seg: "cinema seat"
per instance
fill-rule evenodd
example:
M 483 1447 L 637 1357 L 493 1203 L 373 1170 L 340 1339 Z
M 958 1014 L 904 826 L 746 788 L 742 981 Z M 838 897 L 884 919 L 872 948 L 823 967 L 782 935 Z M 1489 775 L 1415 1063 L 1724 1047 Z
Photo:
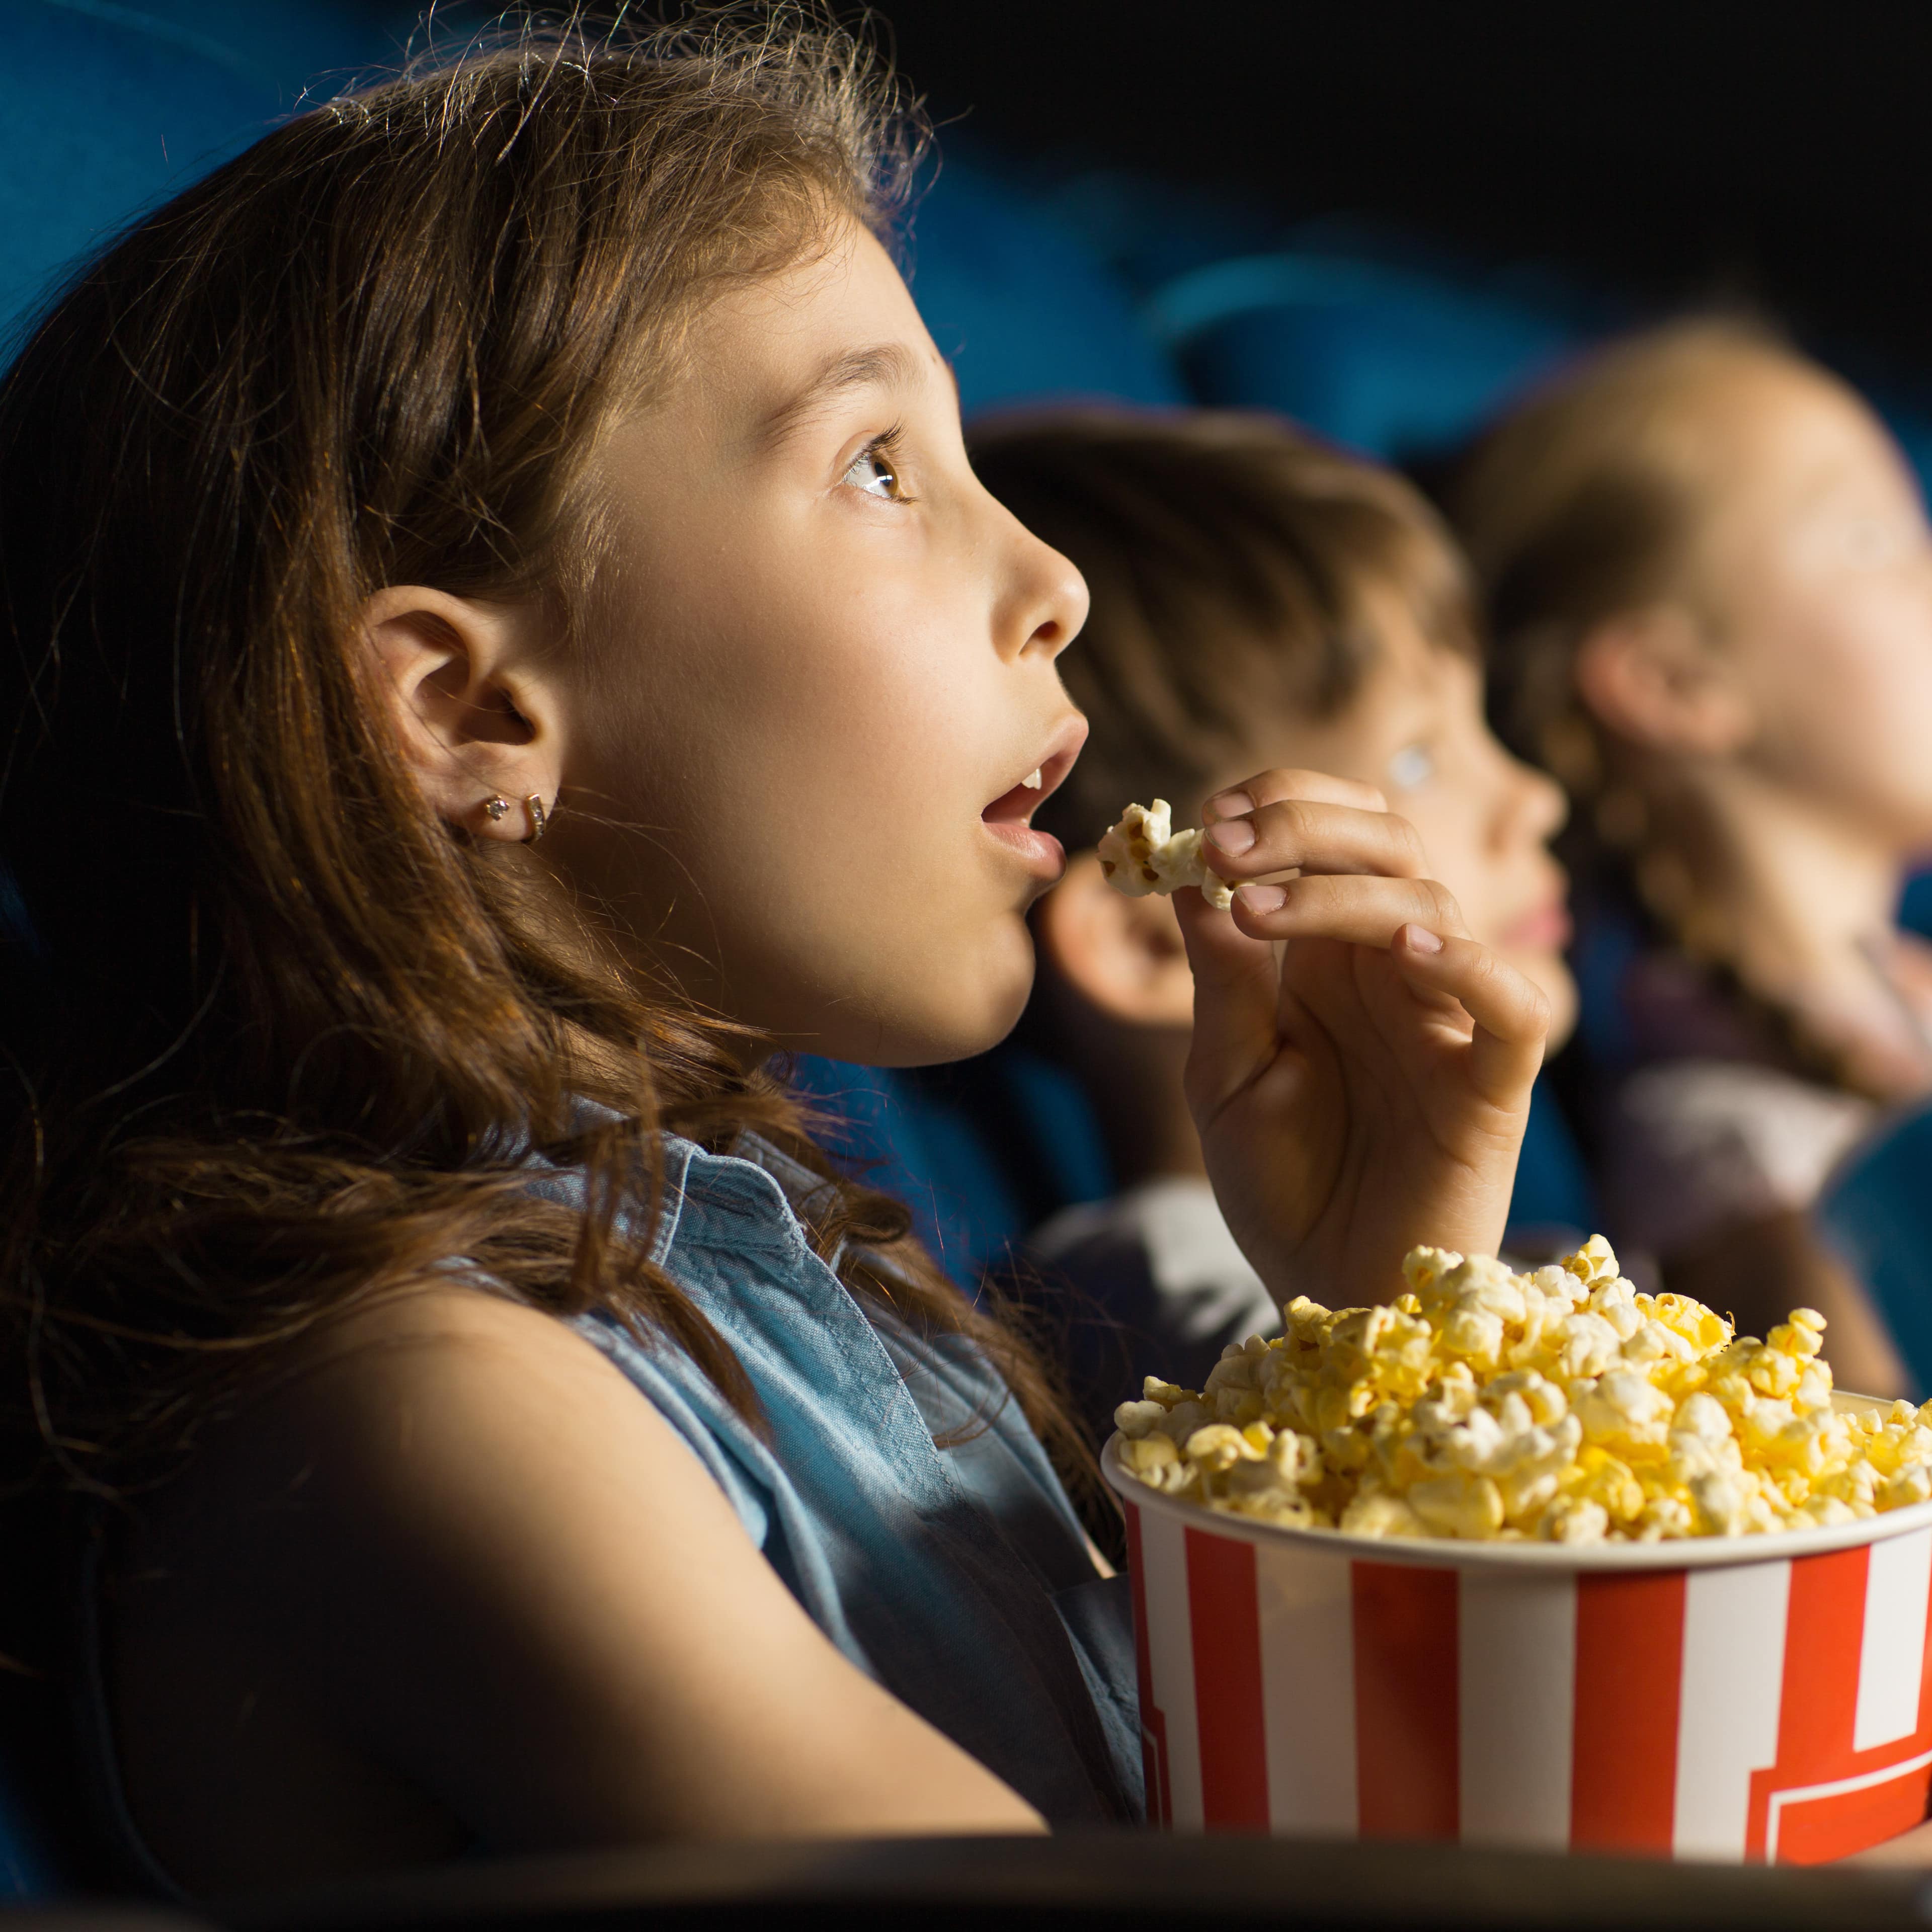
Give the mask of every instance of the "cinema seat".
M 208 1918 L 237 1932 L 411 1932 L 425 1925 L 478 1932 L 652 1932 L 657 1928 L 859 1932 L 915 1926 L 922 1932 L 1096 1932 L 1126 1924 L 1156 1924 L 1165 1932 L 1498 1932 L 1499 1928 L 1647 1927 L 1658 1932 L 1793 1932 L 1835 1926 L 1874 1932 L 1924 1924 L 1924 1875 L 1909 1870 L 1779 1869 L 1479 1849 L 1447 1844 L 1363 1843 L 1114 1831 L 1031 1837 L 684 1845 L 524 1859 L 479 1859 L 444 1868 L 215 1906 Z
M 0 1740 L 0 1906 L 57 1897 L 71 1889 L 52 1832 L 29 1796 L 34 1768 L 12 1738 Z
M 850 1172 L 906 1204 L 913 1215 L 914 1231 L 959 1286 L 971 1294 L 1031 1229 L 1063 1206 L 1103 1198 L 1114 1190 L 1111 1168 L 1098 1122 L 1083 1090 L 1064 1070 L 1022 1048 L 1010 1046 L 953 1067 L 917 1070 L 868 1067 L 807 1055 L 796 1061 L 794 1084 L 826 1117 L 826 1142 Z
M 18 330 L 62 277 L 133 215 L 218 164 L 300 104 L 307 88 L 332 91 L 363 70 L 394 64 L 424 8 L 393 0 L 139 0 L 139 4 L 107 4 L 107 0 L 9 0 L 0 16 L 6 38 L 0 68 L 0 360 L 16 342 Z M 473 0 L 442 7 L 446 35 L 483 11 Z
M 1268 407 L 1352 449 L 1389 460 L 1455 443 L 1524 384 L 1552 368 L 1577 345 L 1573 329 L 1558 319 L 1439 278 L 1375 262 L 1286 252 L 1221 261 L 1192 271 L 1165 285 L 1149 302 L 1149 321 L 1183 367 L 1194 395 L 1204 404 Z
M 1010 1046 L 956 1066 L 925 1070 L 880 1069 L 802 1055 L 796 1064 L 796 1084 L 832 1124 L 826 1140 L 848 1171 L 908 1204 L 917 1234 L 969 1293 L 1032 1231 L 1060 1209 L 1107 1197 L 1115 1186 L 1101 1126 L 1085 1091 L 1065 1069 L 1025 1048 Z M 1548 1082 L 1538 1082 L 1508 1220 L 1516 1251 L 1540 1258 L 1572 1233 L 1580 1238 L 1599 1225 L 1594 1185 Z
M 8 0 L 0 16 L 0 362 L 6 361 L 61 278 L 140 211 L 234 154 L 292 106 L 312 74 L 385 59 L 396 47 L 394 5 L 322 0 L 147 0 L 128 6 L 97 0 Z M 8 1672 L 0 1694 L 0 1902 L 41 1900 L 94 1888 L 98 1881 L 72 1837 L 76 1802 L 52 1766 L 61 1754 L 64 1713 L 43 1708 L 32 1684 Z M 0 937 L 18 934 L 10 885 L 0 868 Z
M 1814 1210 L 1815 1220 L 1824 1238 L 1872 1292 L 1922 1396 L 1932 1393 L 1932 1102 L 1904 1113 L 1848 1156 L 1824 1190 Z
M 952 362 L 965 414 L 1011 406 L 1094 400 L 1178 406 L 1188 399 L 1175 368 L 1141 320 L 1128 290 L 1076 232 L 1041 210 L 1023 191 L 983 168 L 946 164 L 914 213 L 909 266 L 913 293 L 938 346 Z
M 0 62 L 0 324 L 12 332 L 65 270 L 94 248 L 138 209 L 245 144 L 278 110 L 275 88 L 212 40 L 116 8 L 82 10 L 42 0 L 18 0 L 7 9 L 5 58 Z

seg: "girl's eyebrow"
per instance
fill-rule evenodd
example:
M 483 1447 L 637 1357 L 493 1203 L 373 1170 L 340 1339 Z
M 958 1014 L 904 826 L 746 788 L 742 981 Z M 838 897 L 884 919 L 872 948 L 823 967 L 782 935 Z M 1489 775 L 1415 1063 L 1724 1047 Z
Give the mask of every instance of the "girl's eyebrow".
M 802 385 L 766 414 L 757 431 L 757 442 L 767 451 L 780 448 L 808 422 L 852 390 L 867 387 L 904 390 L 916 386 L 917 361 L 906 344 L 889 342 L 841 352 L 829 359 Z

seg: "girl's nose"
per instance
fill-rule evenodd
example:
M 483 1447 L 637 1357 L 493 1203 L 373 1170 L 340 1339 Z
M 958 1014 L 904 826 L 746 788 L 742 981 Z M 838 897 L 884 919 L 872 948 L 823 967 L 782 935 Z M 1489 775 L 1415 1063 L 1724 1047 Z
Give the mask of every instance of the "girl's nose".
M 1090 599 L 1084 577 L 1070 560 L 1037 537 L 1002 508 L 1012 534 L 1009 554 L 1010 578 L 1005 610 L 998 629 L 1003 649 L 1018 658 L 1035 654 L 1051 661 L 1070 644 L 1086 622 Z
M 1563 789 L 1551 776 L 1514 757 L 1498 745 L 1497 752 L 1507 770 L 1504 808 L 1498 816 L 1498 828 L 1504 838 L 1528 836 L 1545 843 L 1559 830 L 1568 817 L 1569 802 Z

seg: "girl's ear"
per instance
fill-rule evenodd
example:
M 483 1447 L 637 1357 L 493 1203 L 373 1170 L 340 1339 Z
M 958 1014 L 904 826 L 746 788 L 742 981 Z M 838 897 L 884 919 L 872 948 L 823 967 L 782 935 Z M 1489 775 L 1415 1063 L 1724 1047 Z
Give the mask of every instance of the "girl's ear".
M 1072 857 L 1064 878 L 1041 902 L 1034 916 L 1040 940 L 1054 970 L 1086 1003 L 1112 1020 L 1131 1027 L 1187 1029 L 1192 1022 L 1193 982 L 1172 904 L 1165 897 L 1128 898 L 1106 884 L 1096 854 L 1089 850 Z
M 481 838 L 514 843 L 538 833 L 556 804 L 562 773 L 561 713 L 547 681 L 536 668 L 544 662 L 540 616 L 534 608 L 481 603 L 421 586 L 393 586 L 376 592 L 364 607 L 362 631 L 413 774 L 434 811 Z
M 1586 637 L 1576 656 L 1574 674 L 1579 694 L 1600 723 L 1625 740 L 1654 751 L 1710 758 L 1733 756 L 1750 742 L 1759 728 L 1756 712 L 1729 656 L 1714 648 L 1703 628 L 1681 606 L 1667 605 L 1622 614 L 1600 624 Z

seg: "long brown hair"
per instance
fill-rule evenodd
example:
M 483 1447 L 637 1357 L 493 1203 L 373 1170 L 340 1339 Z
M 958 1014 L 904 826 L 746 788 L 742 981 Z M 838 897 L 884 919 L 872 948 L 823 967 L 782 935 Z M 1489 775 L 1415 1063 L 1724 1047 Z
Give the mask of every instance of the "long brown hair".
M 1709 510 L 1708 491 L 1693 459 L 1699 438 L 1682 406 L 1740 364 L 1791 354 L 1768 326 L 1752 318 L 1713 314 L 1677 320 L 1615 340 L 1540 386 L 1490 428 L 1458 467 L 1447 496 L 1450 518 L 1478 574 L 1492 632 L 1491 680 L 1499 726 L 1519 750 L 1549 766 L 1586 801 L 1609 784 L 1604 735 L 1575 688 L 1574 660 L 1587 635 L 1602 622 L 1668 596 L 1696 598 L 1689 560 Z
M 1732 932 L 1697 886 L 1697 862 L 1708 858 L 1710 830 L 1660 760 L 1646 757 L 1604 725 L 1580 696 L 1574 673 L 1580 649 L 1600 624 L 1666 600 L 1683 603 L 1716 628 L 1721 614 L 1707 608 L 1694 559 L 1714 495 L 1695 402 L 1742 365 L 1802 360 L 1769 324 L 1750 314 L 1687 316 L 1613 340 L 1534 390 L 1483 436 L 1460 466 L 1448 491 L 1450 516 L 1472 560 L 1486 601 L 1492 634 L 1491 702 L 1500 735 L 1562 782 L 1576 806 L 1562 844 L 1582 896 L 1619 898 L 1708 977 L 1767 1052 L 1834 1080 L 1853 1084 L 1841 1057 L 1809 1037 L 1798 1017 L 1746 988 L 1727 956 Z
M 918 118 L 865 43 L 788 8 L 686 31 L 524 36 L 304 112 L 142 221 L 71 283 L 0 387 L 0 716 L 13 718 L 0 766 L 0 844 L 16 902 L 0 992 L 7 1220 L 0 1259 L 0 1413 L 22 1479 L 115 1493 L 165 1474 L 281 1344 L 356 1300 L 404 1286 L 454 1256 L 557 1315 L 604 1308 L 684 1348 L 745 1413 L 756 1408 L 743 1370 L 647 1249 L 659 1128 L 724 1147 L 746 1129 L 771 1136 L 829 1176 L 798 1106 L 740 1032 L 601 957 L 560 952 L 523 903 L 524 854 L 485 847 L 437 820 L 410 781 L 356 648 L 359 608 L 382 584 L 421 581 L 476 598 L 552 597 L 567 621 L 596 566 L 595 519 L 583 480 L 601 430 L 674 373 L 686 325 L 722 286 L 798 260 L 844 214 L 890 233 L 920 151 Z M 982 1346 L 1052 1445 L 1072 1442 L 1041 1366 L 1016 1336 L 970 1307 L 910 1240 L 897 1204 L 838 1180 L 818 1196 L 813 1236 L 856 1288 Z M 580 1214 L 532 1198 L 521 1167 L 532 1147 L 588 1164 L 592 1208 Z M 620 1120 L 574 1132 L 575 1096 L 607 1102 Z

